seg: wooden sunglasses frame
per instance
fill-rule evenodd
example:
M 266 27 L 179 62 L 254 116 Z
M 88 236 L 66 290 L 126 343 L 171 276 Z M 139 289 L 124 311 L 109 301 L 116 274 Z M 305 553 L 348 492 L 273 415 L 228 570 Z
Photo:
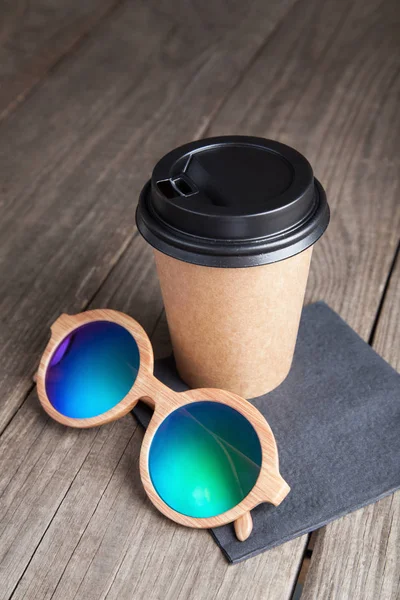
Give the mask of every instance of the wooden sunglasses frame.
M 118 419 L 132 410 L 140 399 L 155 410 L 144 436 L 140 456 L 140 475 L 145 491 L 152 502 L 160 512 L 177 523 L 194 528 L 211 528 L 234 522 L 235 531 L 238 539 L 242 541 L 248 538 L 252 530 L 251 509 L 264 501 L 278 506 L 289 492 L 290 488 L 279 472 L 278 450 L 274 436 L 266 420 L 256 408 L 246 400 L 229 391 L 207 388 L 176 392 L 167 387 L 153 375 L 154 357 L 151 343 L 144 329 L 132 318 L 122 313 L 107 309 L 98 309 L 74 315 L 63 314 L 51 325 L 51 338 L 42 356 L 36 377 L 38 397 L 43 408 L 52 418 L 64 425 L 80 428 L 95 427 Z M 218 402 L 228 405 L 243 415 L 253 426 L 259 438 L 262 452 L 262 462 L 259 476 L 252 490 L 238 505 L 217 516 L 205 518 L 197 518 L 186 516 L 170 508 L 160 497 L 153 486 L 149 471 L 149 453 L 152 441 L 158 428 L 165 418 L 178 408 L 191 403 L 206 400 Z M 46 393 L 45 380 L 47 370 L 52 356 L 63 340 L 81 326 L 96 321 L 113 322 L 125 328 L 134 338 L 139 349 L 140 363 L 136 380 L 127 395 L 115 406 L 103 414 L 89 418 L 70 418 L 60 413 L 52 406 Z

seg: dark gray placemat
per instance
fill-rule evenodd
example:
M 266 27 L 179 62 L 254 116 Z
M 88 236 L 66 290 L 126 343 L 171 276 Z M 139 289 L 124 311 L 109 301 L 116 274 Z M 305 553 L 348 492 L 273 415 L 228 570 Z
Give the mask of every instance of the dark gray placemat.
M 278 444 L 281 473 L 292 488 L 291 493 L 278 508 L 264 503 L 252 511 L 254 528 L 248 540 L 240 542 L 235 538 L 233 526 L 229 525 L 212 530 L 213 536 L 228 560 L 235 563 L 303 534 L 314 530 L 339 517 L 388 495 L 400 487 L 400 376 L 335 313 L 324 303 L 320 302 L 304 308 L 292 369 L 286 380 L 276 390 L 252 401 L 264 415 L 272 428 Z M 177 392 L 188 388 L 177 376 L 172 358 L 156 362 L 155 375 Z M 133 410 L 139 421 L 146 427 L 151 412 L 141 403 Z

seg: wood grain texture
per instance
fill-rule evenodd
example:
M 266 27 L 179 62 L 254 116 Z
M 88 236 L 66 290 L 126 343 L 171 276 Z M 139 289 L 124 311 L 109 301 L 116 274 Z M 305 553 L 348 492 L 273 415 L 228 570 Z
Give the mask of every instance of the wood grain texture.
M 78 44 L 80 40 L 92 30 L 94 26 L 118 4 L 120 0 L 87 0 L 63 2 L 51 0 L 1 0 L 0 5 L 1 22 L 0 29 L 0 120 L 5 117 L 25 98 L 33 87 L 45 77 L 51 68 L 55 65 Z
M 211 28 L 198 17 L 208 9 L 197 4 L 189 23 L 185 27 L 168 4 L 139 0 L 119 7 L 80 48 L 79 52 L 64 62 L 0 127 L 0 171 L 1 175 L 0 274 L 3 287 L 0 302 L 2 325 L 0 329 L 0 389 L 3 400 L 0 409 L 0 430 L 9 421 L 30 389 L 32 374 L 50 324 L 62 312 L 79 312 L 86 306 L 126 248 L 135 232 L 134 212 L 138 194 L 155 161 L 171 147 L 201 135 L 214 114 L 292 1 L 255 2 L 245 15 L 239 4 L 219 3 L 220 17 Z M 231 28 L 223 24 L 223 14 L 230 12 Z M 241 45 L 233 44 L 240 32 Z
M 109 306 L 132 314 L 151 333 L 162 306 L 153 267 L 145 243 L 132 236 L 132 223 L 127 216 L 154 161 L 172 146 L 203 134 L 244 133 L 274 136 L 306 153 L 327 190 L 333 210 L 331 226 L 314 253 L 307 299 L 324 298 L 366 338 L 370 332 L 396 242 L 395 188 L 399 169 L 394 159 L 397 144 L 396 9 L 394 3 L 356 3 L 301 0 L 263 47 L 267 34 L 287 5 L 260 3 L 255 14 L 241 3 L 229 2 L 223 12 L 233 27 L 209 24 L 216 14 L 182 1 L 182 14 L 164 1 L 156 12 L 137 3 L 135 19 L 125 7 L 69 60 L 4 123 L 1 134 L 7 133 L 0 167 L 7 183 L 3 209 L 1 264 L 8 285 L 2 297 L 1 382 L 4 422 L 14 414 L 30 384 L 30 377 L 46 339 L 49 324 L 62 311 L 79 312 L 101 288 L 91 306 Z M 300 538 L 236 566 L 228 566 L 207 533 L 178 527 L 154 511 L 140 487 L 137 457 L 143 435 L 128 416 L 98 431 L 70 431 L 45 420 L 32 393 L 13 419 L 0 441 L 1 530 L 0 597 L 17 599 L 126 598 L 208 599 L 213 598 L 290 598 L 306 539 Z M 160 320 L 156 336 L 166 351 L 168 341 L 164 320 Z M 188 15 L 197 14 L 196 27 L 187 31 Z M 244 77 L 242 73 L 251 58 L 254 64 Z M 237 19 L 243 22 L 238 36 Z
M 357 600 L 373 600 L 380 598 L 387 600 L 394 600 L 400 598 L 400 491 L 395 494 L 330 524 L 318 532 L 302 597 L 306 600 L 314 599 L 339 600 L 350 598 Z M 380 317 L 373 346 L 394 368 L 400 371 L 400 256 L 398 256 Z

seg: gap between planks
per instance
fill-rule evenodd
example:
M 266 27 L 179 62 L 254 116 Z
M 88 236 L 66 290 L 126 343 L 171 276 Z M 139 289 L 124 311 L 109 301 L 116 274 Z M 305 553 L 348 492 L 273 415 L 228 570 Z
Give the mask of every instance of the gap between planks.
M 383 289 L 372 328 L 368 341 L 368 344 L 373 347 L 374 342 L 381 314 L 384 307 L 385 299 L 387 295 L 389 288 L 390 282 L 394 273 L 397 262 L 400 258 L 400 238 L 397 247 L 394 253 L 392 261 L 388 271 L 388 275 L 384 284 Z

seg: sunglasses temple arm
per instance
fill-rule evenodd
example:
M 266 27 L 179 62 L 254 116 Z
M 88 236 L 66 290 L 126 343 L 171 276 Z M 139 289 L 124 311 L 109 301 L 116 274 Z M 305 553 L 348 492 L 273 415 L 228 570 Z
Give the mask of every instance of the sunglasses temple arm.
M 234 521 L 234 528 L 236 536 L 239 541 L 245 541 L 251 534 L 253 527 L 252 517 L 250 511 L 246 512 L 240 517 Z M 283 478 L 279 474 L 279 484 L 272 495 L 265 500 L 274 504 L 272 505 L 278 506 L 283 501 L 290 491 L 290 487 Z
M 248 511 L 242 515 L 242 516 L 235 520 L 234 524 L 234 528 L 236 536 L 239 541 L 245 541 L 249 537 L 251 533 L 253 528 L 253 524 L 252 517 L 250 511 Z

